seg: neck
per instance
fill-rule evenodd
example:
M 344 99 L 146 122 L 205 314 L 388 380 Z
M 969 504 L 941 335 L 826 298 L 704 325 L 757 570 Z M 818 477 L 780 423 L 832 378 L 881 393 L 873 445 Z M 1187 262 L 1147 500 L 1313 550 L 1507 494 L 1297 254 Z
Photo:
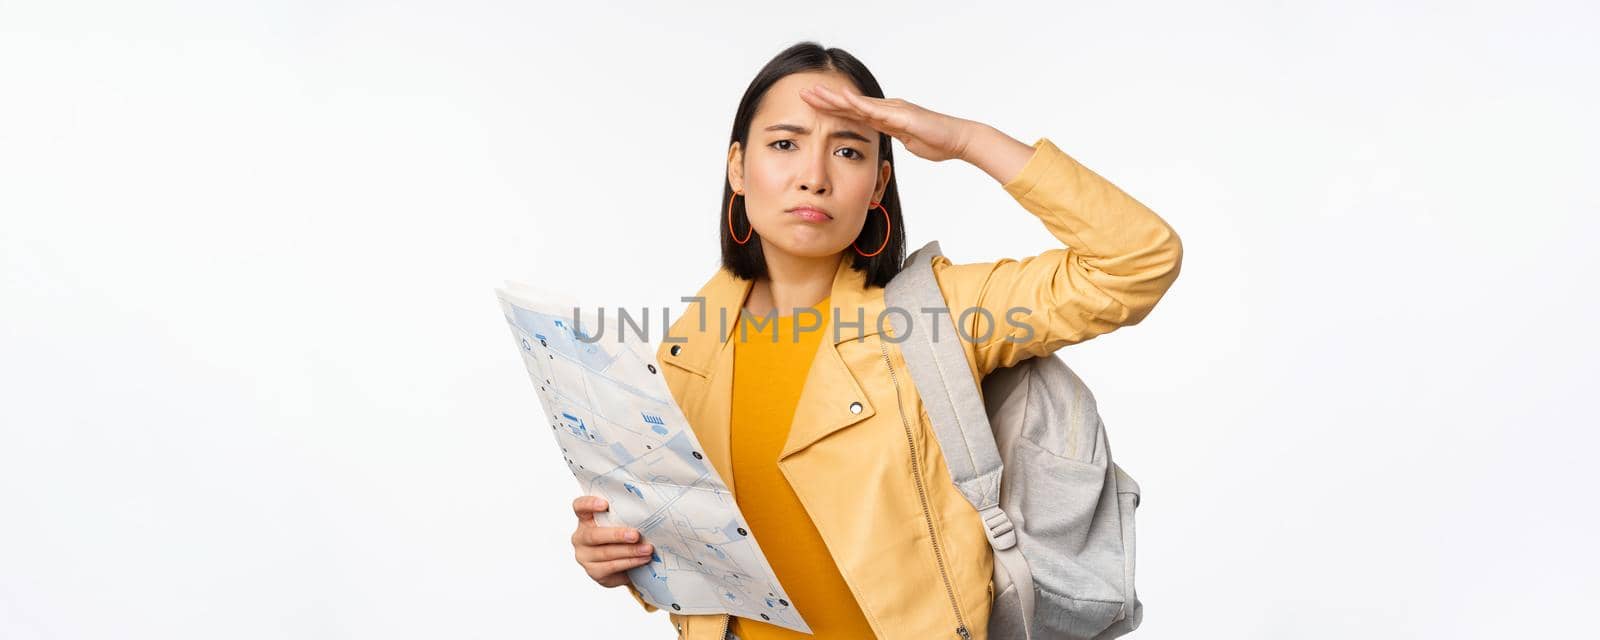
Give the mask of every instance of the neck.
M 767 276 L 754 282 L 746 307 L 751 313 L 762 314 L 775 309 L 781 314 L 791 313 L 795 308 L 809 308 L 830 295 L 832 283 L 842 258 L 839 254 L 816 257 L 795 256 L 763 246 L 767 269 Z

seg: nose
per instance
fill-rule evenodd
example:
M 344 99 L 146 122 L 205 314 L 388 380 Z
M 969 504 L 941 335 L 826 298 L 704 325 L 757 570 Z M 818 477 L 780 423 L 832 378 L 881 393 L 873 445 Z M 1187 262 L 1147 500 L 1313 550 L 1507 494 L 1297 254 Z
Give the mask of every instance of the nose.
M 825 151 L 805 166 L 804 173 L 800 176 L 799 187 L 802 191 L 809 191 L 817 195 L 822 195 L 826 193 L 829 187 L 827 173 L 827 155 Z

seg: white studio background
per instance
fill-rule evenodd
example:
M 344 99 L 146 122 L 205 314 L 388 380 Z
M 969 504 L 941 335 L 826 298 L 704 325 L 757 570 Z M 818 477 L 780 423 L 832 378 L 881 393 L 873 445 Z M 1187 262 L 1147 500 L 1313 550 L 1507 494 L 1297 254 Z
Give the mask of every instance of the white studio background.
M 866 61 L 891 96 L 992 125 L 1027 143 L 1046 137 L 1168 218 L 1185 241 L 1184 274 L 1148 320 L 1066 352 L 1099 396 L 1119 461 L 1141 481 L 1139 592 L 1148 612 L 1136 638 L 1561 638 L 1584 634 L 1581 614 L 1598 595 L 1594 465 L 1598 257 L 1597 11 L 1591 3 L 992 3 L 614 4 L 301 2 L 86 3 L 0 1 L 0 638 L 11 640 L 102 638 L 670 638 L 665 613 L 644 614 L 623 590 L 594 586 L 571 558 L 573 481 L 558 457 L 491 291 L 505 279 L 540 280 L 608 304 L 678 308 L 714 270 L 723 163 L 733 111 L 750 78 L 770 56 L 801 39 L 844 48 Z M 959 262 L 1032 255 L 1055 245 L 1042 226 L 975 166 L 922 161 L 895 144 L 912 248 L 934 238 Z

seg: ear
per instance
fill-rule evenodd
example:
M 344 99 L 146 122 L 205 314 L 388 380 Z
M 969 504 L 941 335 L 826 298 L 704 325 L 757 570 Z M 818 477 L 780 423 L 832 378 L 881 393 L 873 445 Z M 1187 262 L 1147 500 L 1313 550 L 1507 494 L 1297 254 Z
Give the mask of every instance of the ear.
M 873 201 L 877 202 L 881 202 L 886 191 L 887 187 L 892 175 L 892 165 L 890 161 L 884 160 L 881 164 L 877 184 Z
M 739 142 L 735 141 L 730 147 L 728 154 L 728 168 L 727 166 L 728 181 L 734 191 L 738 192 L 743 190 L 742 182 L 743 180 L 743 150 Z

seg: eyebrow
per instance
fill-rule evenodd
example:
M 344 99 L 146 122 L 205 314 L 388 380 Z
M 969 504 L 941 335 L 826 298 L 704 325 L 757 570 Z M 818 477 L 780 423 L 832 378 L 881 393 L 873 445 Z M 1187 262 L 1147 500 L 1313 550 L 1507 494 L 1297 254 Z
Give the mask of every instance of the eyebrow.
M 787 131 L 802 135 L 810 134 L 810 129 L 799 125 L 784 123 L 779 123 L 765 128 L 764 131 Z M 830 133 L 829 138 L 841 138 L 859 141 L 867 144 L 871 144 L 871 140 L 859 133 L 853 130 L 840 130 Z

